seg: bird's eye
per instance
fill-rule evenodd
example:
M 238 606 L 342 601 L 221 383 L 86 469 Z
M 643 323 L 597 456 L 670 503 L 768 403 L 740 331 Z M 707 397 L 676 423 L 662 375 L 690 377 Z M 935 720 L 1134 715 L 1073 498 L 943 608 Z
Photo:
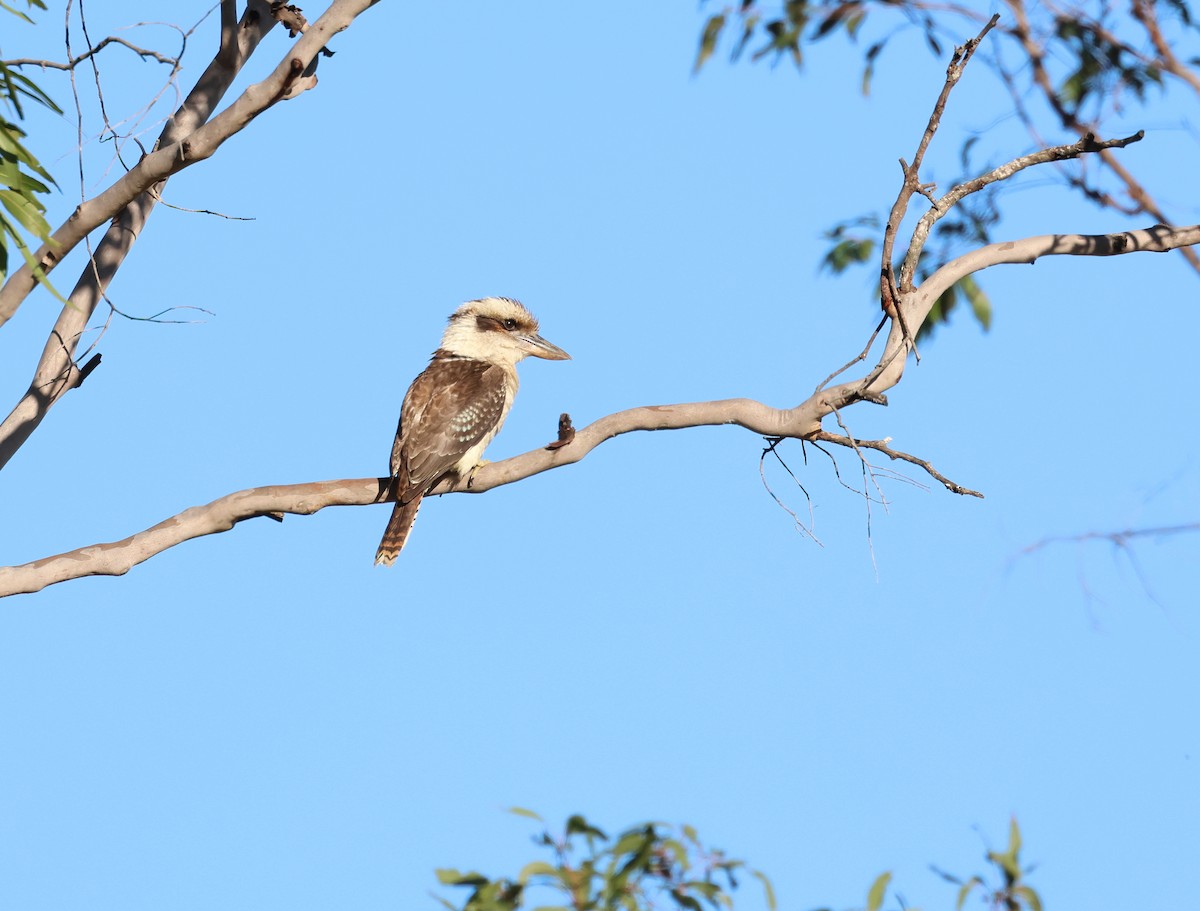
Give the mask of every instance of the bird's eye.
M 517 328 L 517 321 L 511 317 L 507 319 L 503 320 L 503 325 L 505 329 L 510 331 Z

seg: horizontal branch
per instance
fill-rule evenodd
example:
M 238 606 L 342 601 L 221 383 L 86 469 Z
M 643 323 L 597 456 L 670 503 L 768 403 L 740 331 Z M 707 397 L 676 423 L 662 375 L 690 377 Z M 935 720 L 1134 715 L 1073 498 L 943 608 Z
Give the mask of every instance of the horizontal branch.
M 151 557 L 190 539 L 227 531 L 246 519 L 280 513 L 310 515 L 329 506 L 363 506 L 395 499 L 388 478 L 366 478 L 259 487 L 235 492 L 202 506 L 192 507 L 124 540 L 93 545 L 18 566 L 0 567 L 0 597 L 37 591 L 58 582 L 95 575 L 121 575 Z M 576 432 L 571 444 L 555 449 L 540 449 L 478 468 L 468 489 L 443 482 L 433 489 L 434 494 L 457 492 L 481 493 L 557 467 L 578 462 L 600 444 L 624 433 L 733 423 L 766 436 L 788 436 L 796 419 L 790 411 L 774 409 L 746 398 L 721 401 L 634 408 L 605 417 Z
M 1041 257 L 1056 255 L 1083 256 L 1112 256 L 1140 252 L 1160 253 L 1200 244 L 1200 225 L 1178 227 L 1156 225 L 1149 228 L 1121 233 L 1093 235 L 1077 234 L 1052 234 L 990 244 L 969 252 L 943 265 L 913 292 L 903 295 L 902 313 L 910 332 L 915 333 L 928 316 L 939 297 L 951 286 L 966 276 L 996 265 L 1020 263 L 1031 264 Z M 902 327 L 893 321 L 882 355 L 865 379 L 848 381 L 817 394 L 821 398 L 818 420 L 853 402 L 880 395 L 899 383 L 906 365 L 907 341 Z
M 853 440 L 823 431 L 820 420 L 848 404 L 864 400 L 884 402 L 879 392 L 896 384 L 903 374 L 903 337 L 895 324 L 879 363 L 864 380 L 853 381 L 815 393 L 795 408 L 780 409 L 746 398 L 632 408 L 606 416 L 577 431 L 570 443 L 552 449 L 544 448 L 479 467 L 468 489 L 442 482 L 430 493 L 483 492 L 579 461 L 601 444 L 625 433 L 735 424 L 763 437 L 812 439 L 869 448 L 922 467 L 951 491 L 979 496 L 938 474 L 927 461 L 892 449 L 885 442 Z M 245 519 L 279 513 L 310 515 L 326 507 L 381 503 L 393 498 L 388 478 L 367 478 L 253 488 L 233 493 L 203 506 L 194 507 L 120 541 L 94 545 L 18 566 L 0 568 L 0 596 L 39 591 L 51 584 L 92 575 L 120 575 L 149 558 L 187 540 L 229 530 Z M 966 274 L 998 263 L 1031 262 L 1044 255 L 1117 255 L 1134 252 L 1163 252 L 1187 244 L 1200 244 L 1200 225 L 1186 228 L 1155 227 L 1139 231 L 1105 235 L 1048 235 L 982 247 L 941 267 L 906 303 L 912 327 L 918 326 L 941 291 Z
M 1144 229 L 1118 233 L 1093 235 L 1077 234 L 1054 234 L 1034 236 L 1019 240 L 989 244 L 967 253 L 947 263 L 930 276 L 920 288 L 921 303 L 913 311 L 923 320 L 931 306 L 945 290 L 965 276 L 999 264 L 1032 264 L 1043 256 L 1089 256 L 1106 257 L 1140 252 L 1163 253 L 1200 244 L 1200 225 L 1178 227 L 1160 224 Z

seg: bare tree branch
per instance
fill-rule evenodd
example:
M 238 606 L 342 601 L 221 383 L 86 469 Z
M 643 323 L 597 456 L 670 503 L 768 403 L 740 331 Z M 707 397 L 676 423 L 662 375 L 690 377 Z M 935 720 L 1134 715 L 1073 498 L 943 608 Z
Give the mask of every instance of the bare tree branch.
M 924 469 L 928 475 L 952 493 L 956 493 L 968 497 L 979 497 L 982 501 L 983 495 L 978 491 L 955 483 L 940 472 L 926 460 L 891 447 L 886 440 L 860 440 L 837 433 L 829 433 L 824 431 L 809 438 L 815 442 L 836 443 L 840 446 L 845 446 L 855 450 L 864 449 L 872 449 L 885 455 L 894 461 L 898 459 L 903 462 L 909 462 Z
M 978 493 L 947 479 L 926 460 L 893 449 L 884 441 L 854 440 L 822 430 L 821 419 L 848 405 L 864 399 L 862 379 L 819 391 L 794 408 L 780 409 L 747 398 L 639 407 L 608 415 L 575 432 L 572 442 L 557 448 L 543 448 L 482 466 L 473 474 L 470 488 L 441 483 L 431 493 L 480 493 L 580 461 L 599 445 L 618 436 L 637 431 L 675 430 L 701 426 L 736 425 L 768 438 L 794 438 L 871 449 L 920 466 L 952 492 L 979 497 Z M 156 554 L 194 538 L 229 530 L 245 519 L 279 513 L 309 515 L 329 506 L 384 503 L 395 496 L 388 478 L 366 478 L 253 488 L 233 493 L 203 506 L 194 507 L 121 541 L 93 545 L 18 566 L 0 567 L 0 596 L 38 591 L 51 584 L 92 575 L 119 575 Z M 1164 252 L 1188 244 L 1200 244 L 1200 225 L 1181 228 L 1158 226 L 1139 231 L 1104 235 L 1045 235 L 989 245 L 950 262 L 904 302 L 913 325 L 919 325 L 942 290 L 965 275 L 1001 263 L 1031 263 L 1047 255 L 1104 256 L 1141 252 Z M 868 375 L 879 389 L 892 388 L 903 376 L 904 358 L 894 357 L 904 344 L 898 325 L 894 324 L 880 361 L 889 365 Z
M 1127 548 L 1132 540 L 1140 538 L 1160 538 L 1200 532 L 1200 522 L 1180 525 L 1133 529 L 1124 529 L 1116 531 L 1096 531 L 1073 535 L 1065 535 L 1049 536 L 1023 548 L 1019 553 L 1023 555 L 1032 554 L 1053 544 L 1066 543 L 1085 543 L 1095 541 L 1106 541 L 1120 548 Z
M 46 273 L 97 226 L 116 216 L 79 280 L 48 339 L 30 387 L 0 427 L 0 469 L 12 457 L 62 395 L 78 385 L 78 372 L 72 357 L 85 325 L 145 224 L 167 178 L 186 167 L 212 156 L 225 140 L 239 132 L 258 115 L 292 91 L 308 63 L 338 33 L 378 0 L 336 0 L 296 43 L 266 79 L 247 88 L 238 99 L 218 115 L 208 120 L 240 69 L 274 23 L 266 0 L 251 0 L 239 28 L 227 28 L 232 0 L 222 3 L 222 47 L 178 112 L 168 123 L 154 150 L 100 195 L 81 204 L 68 221 L 52 234 L 53 242 L 40 248 L 35 257 Z M 34 287 L 33 273 L 26 264 L 12 274 L 0 292 L 0 327 L 7 320 Z
M 29 58 L 20 58 L 4 61 L 5 65 L 12 67 L 37 66 L 43 69 L 70 70 L 92 57 L 111 44 L 121 45 L 133 51 L 140 56 L 153 59 L 161 63 L 175 67 L 179 64 L 178 58 L 166 56 L 156 51 L 140 47 L 119 36 L 108 36 L 99 42 L 87 52 L 76 56 L 64 63 L 50 60 Z
M 916 288 L 904 272 L 898 287 L 890 271 L 891 245 L 883 260 L 882 301 L 894 318 L 878 361 L 865 376 L 827 389 L 821 387 L 860 361 L 865 361 L 883 324 L 879 325 L 860 354 L 825 380 L 809 398 L 793 408 L 775 408 L 747 398 L 642 407 L 611 414 L 570 435 L 570 421 L 564 416 L 556 444 L 479 468 L 461 489 L 442 482 L 430 493 L 481 492 L 579 461 L 606 440 L 629 432 L 736 424 L 775 443 L 787 437 L 821 443 L 832 443 L 852 449 L 873 481 L 876 469 L 867 462 L 864 450 L 873 450 L 920 467 L 951 492 L 975 496 L 981 495 L 946 478 L 928 460 L 893 449 L 887 440 L 859 440 L 848 434 L 840 410 L 861 400 L 886 405 L 885 392 L 901 381 L 913 338 L 907 327 L 920 328 L 944 290 L 968 275 L 999 263 L 1031 263 L 1046 255 L 1108 256 L 1137 252 L 1161 252 L 1200 244 L 1200 226 L 1172 227 L 1160 224 L 1143 230 L 1101 235 L 1046 235 L 981 247 L 942 266 Z M 37 590 L 72 577 L 121 574 L 150 557 L 191 538 L 226 531 L 249 517 L 313 513 L 327 506 L 383 503 L 395 495 L 386 477 L 249 489 L 183 512 L 122 541 L 90 546 L 21 566 L 0 568 L 0 596 Z M 137 167 L 156 179 L 145 187 L 150 206 L 156 198 L 156 183 L 193 160 L 211 155 L 224 139 L 305 80 L 304 64 L 325 44 L 325 14 L 267 80 L 253 87 L 209 124 L 169 134 L 173 145 L 151 152 Z M 1098 142 L 1089 134 L 1076 143 L 1024 156 L 952 190 L 939 200 L 919 180 L 918 174 L 925 152 L 939 125 L 946 99 L 980 40 L 995 23 L 994 17 L 975 40 L 958 49 L 911 166 L 904 163 L 904 184 L 888 223 L 892 240 L 913 193 L 923 193 L 934 206 L 917 227 L 908 255 L 919 255 L 933 223 L 967 195 L 1031 165 L 1091 153 L 1105 154 L 1141 137 Z M 79 382 L 82 374 L 70 360 L 78 337 L 59 328 L 48 343 L 44 363 L 63 351 L 66 372 L 49 378 L 59 385 L 55 397 Z M 109 277 L 100 247 L 96 260 L 94 290 L 101 295 Z M 835 414 L 844 434 L 825 432 L 821 420 Z M 231 1 L 222 3 L 222 34 L 228 39 Z M 370 0 L 342 1 L 343 10 L 366 9 Z M 4 454 L 6 421 L 0 428 L 0 457 Z M 124 255 L 113 239 L 116 269 Z M 298 50 L 311 39 L 304 56 Z

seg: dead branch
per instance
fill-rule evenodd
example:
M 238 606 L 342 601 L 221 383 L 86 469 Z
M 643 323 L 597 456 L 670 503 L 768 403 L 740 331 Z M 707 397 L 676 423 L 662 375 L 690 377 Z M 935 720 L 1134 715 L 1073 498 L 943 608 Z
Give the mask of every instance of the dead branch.
M 106 47 L 113 44 L 124 46 L 144 58 L 155 60 L 160 63 L 174 67 L 179 66 L 179 58 L 164 55 L 159 52 L 138 46 L 119 36 L 107 36 L 89 50 L 64 62 L 30 58 L 20 58 L 4 61 L 5 65 L 12 67 L 36 66 L 42 69 L 52 69 L 66 71 L 71 70 L 100 52 Z
M 883 453 L 893 460 L 902 460 L 918 466 L 940 483 L 949 491 L 957 494 L 981 498 L 985 497 L 982 493 L 960 485 L 947 478 L 934 468 L 930 462 L 907 453 L 891 448 L 888 440 L 870 440 L 858 439 L 843 435 L 823 431 L 809 438 L 814 441 L 829 442 L 852 448 L 856 451 L 867 449 Z M 865 463 L 865 459 L 860 452 L 858 457 Z

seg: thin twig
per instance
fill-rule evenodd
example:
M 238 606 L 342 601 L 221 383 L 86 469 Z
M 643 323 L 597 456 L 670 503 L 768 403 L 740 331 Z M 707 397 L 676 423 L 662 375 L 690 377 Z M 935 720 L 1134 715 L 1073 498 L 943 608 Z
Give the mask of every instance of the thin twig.
M 153 59 L 160 63 L 174 67 L 179 66 L 179 59 L 162 54 L 160 52 L 138 46 L 119 36 L 108 36 L 87 51 L 75 57 L 70 57 L 66 63 L 42 59 L 28 58 L 20 58 L 4 61 L 5 65 L 11 67 L 35 66 L 44 69 L 53 69 L 65 71 L 73 69 L 81 63 L 88 60 L 111 44 L 121 45 L 133 51 L 144 58 Z
M 902 460 L 918 466 L 951 492 L 962 495 L 984 498 L 982 493 L 960 485 L 941 474 L 929 461 L 892 448 L 888 444 L 888 440 L 864 440 L 822 431 L 808 438 L 811 441 L 817 440 L 826 441 L 858 450 L 869 449 L 883 453 L 893 460 Z
M 866 359 L 866 357 L 887 320 L 886 314 L 880 320 L 860 353 L 844 365 L 831 373 L 814 389 L 814 394 L 818 393 L 834 379 L 854 365 Z

